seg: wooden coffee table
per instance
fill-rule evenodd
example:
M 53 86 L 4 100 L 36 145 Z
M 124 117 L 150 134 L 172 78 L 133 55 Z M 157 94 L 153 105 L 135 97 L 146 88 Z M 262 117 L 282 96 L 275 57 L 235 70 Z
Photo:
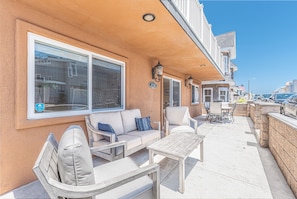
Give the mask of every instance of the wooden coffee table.
M 194 133 L 182 132 L 178 132 L 171 134 L 147 147 L 149 151 L 149 162 L 151 165 L 154 161 L 154 154 L 158 154 L 179 161 L 179 191 L 184 194 L 185 186 L 185 160 L 193 151 L 200 143 L 200 160 L 203 161 L 203 142 L 204 136 L 199 135 Z

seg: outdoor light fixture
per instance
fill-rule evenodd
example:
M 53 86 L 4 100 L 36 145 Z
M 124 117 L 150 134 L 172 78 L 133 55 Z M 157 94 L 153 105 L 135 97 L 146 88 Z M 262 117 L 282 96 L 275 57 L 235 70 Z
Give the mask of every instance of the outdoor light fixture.
M 159 61 L 158 64 L 152 68 L 152 79 L 153 79 L 158 82 L 161 80 L 163 73 L 163 67 L 160 63 Z
M 193 83 L 193 79 L 190 75 L 186 80 L 185 78 L 185 85 L 187 88 L 191 88 L 190 87 Z
M 143 15 L 143 20 L 147 22 L 151 22 L 155 20 L 155 15 L 151 13 L 147 13 Z

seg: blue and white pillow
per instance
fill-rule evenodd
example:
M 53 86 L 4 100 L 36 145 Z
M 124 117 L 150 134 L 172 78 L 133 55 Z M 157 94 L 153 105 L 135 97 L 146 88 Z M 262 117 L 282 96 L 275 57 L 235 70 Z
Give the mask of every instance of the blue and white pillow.
M 146 116 L 148 117 L 139 118 L 135 118 L 135 119 L 137 130 L 142 131 L 151 130 L 153 129 L 150 123 L 150 116 Z
M 98 130 L 99 130 L 110 133 L 115 134 L 115 141 L 118 142 L 118 138 L 117 135 L 111 125 L 102 123 L 99 122 L 98 125 Z M 105 136 L 103 136 L 105 140 L 110 141 L 109 137 Z

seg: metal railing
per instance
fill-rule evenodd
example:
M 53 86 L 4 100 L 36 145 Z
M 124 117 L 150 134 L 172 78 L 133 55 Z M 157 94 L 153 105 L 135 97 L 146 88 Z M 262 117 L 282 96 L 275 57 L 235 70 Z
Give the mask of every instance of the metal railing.
M 208 22 L 203 10 L 203 5 L 198 2 L 200 1 L 196 0 L 172 0 L 176 7 L 183 16 L 187 21 L 191 28 L 198 38 L 211 57 L 219 68 L 223 74 L 225 74 L 225 70 L 222 63 L 222 56 L 220 48 L 217 43 L 217 41 L 211 29 L 211 25 Z

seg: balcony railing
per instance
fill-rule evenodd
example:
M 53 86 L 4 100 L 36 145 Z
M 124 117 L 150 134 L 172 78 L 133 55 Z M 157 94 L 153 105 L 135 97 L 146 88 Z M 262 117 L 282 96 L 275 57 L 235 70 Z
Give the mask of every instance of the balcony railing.
M 225 73 L 224 68 L 222 62 L 222 55 L 219 47 L 211 29 L 211 25 L 208 22 L 203 10 L 203 5 L 198 2 L 200 1 L 196 0 L 172 0 L 176 7 L 186 20 L 190 26 L 195 35 L 197 36 L 201 43 L 207 51 L 210 56 L 221 71 L 224 75 Z

